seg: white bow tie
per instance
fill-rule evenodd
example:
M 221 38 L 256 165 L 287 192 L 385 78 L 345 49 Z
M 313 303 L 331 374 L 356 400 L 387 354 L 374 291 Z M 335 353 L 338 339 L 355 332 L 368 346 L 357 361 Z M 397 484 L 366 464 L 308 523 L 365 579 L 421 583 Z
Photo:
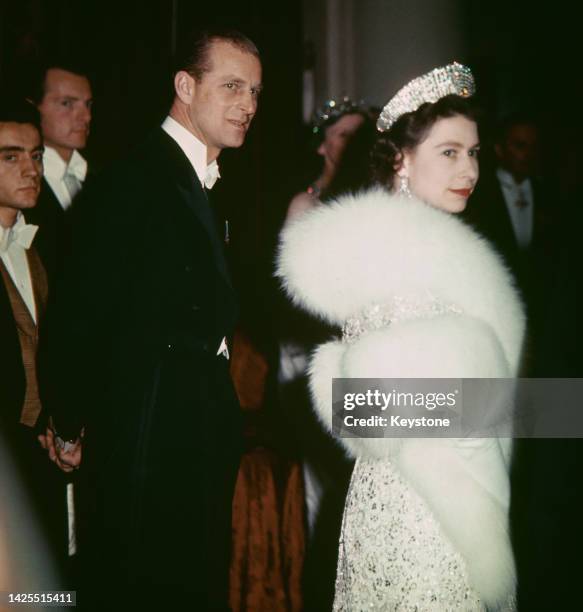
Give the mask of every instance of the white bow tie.
M 76 166 L 71 166 L 67 167 L 63 175 L 63 179 L 67 175 L 75 177 L 78 181 L 83 182 L 86 177 L 86 170 L 78 165 L 74 165 Z
M 4 253 L 8 251 L 12 243 L 18 244 L 27 250 L 31 245 L 38 228 L 36 225 L 22 223 L 9 228 L 0 227 L 0 253 Z
M 204 187 L 207 189 L 212 189 L 212 188 L 220 176 L 218 164 L 214 161 L 209 165 L 207 166 L 204 181 Z

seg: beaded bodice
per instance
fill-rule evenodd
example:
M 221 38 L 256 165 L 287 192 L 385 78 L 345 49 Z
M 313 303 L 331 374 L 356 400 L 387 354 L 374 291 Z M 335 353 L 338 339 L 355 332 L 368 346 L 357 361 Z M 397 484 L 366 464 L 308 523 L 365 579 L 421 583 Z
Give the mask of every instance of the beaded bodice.
M 396 296 L 389 301 L 382 304 L 374 303 L 346 320 L 342 329 L 342 338 L 344 342 L 349 343 L 354 342 L 364 333 L 384 328 L 393 323 L 420 318 L 429 318 L 450 313 L 461 314 L 462 310 L 458 306 L 446 302 L 428 293 L 423 295 L 403 296 Z

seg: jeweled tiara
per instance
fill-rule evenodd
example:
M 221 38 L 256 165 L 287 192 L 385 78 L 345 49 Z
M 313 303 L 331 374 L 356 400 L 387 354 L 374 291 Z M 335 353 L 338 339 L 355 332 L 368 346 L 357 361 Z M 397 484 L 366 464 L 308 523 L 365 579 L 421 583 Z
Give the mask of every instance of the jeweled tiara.
M 354 101 L 345 95 L 342 99 L 332 99 L 328 100 L 314 112 L 312 120 L 312 133 L 317 134 L 330 120 L 338 118 L 344 115 L 355 113 L 366 113 L 368 109 L 364 101 Z
M 403 114 L 416 111 L 422 104 L 437 102 L 440 98 L 453 94 L 463 97 L 471 97 L 475 92 L 475 81 L 470 69 L 463 65 L 455 62 L 446 66 L 437 68 L 411 81 L 398 91 L 396 95 L 385 105 L 377 121 L 377 129 L 381 132 L 387 131 Z

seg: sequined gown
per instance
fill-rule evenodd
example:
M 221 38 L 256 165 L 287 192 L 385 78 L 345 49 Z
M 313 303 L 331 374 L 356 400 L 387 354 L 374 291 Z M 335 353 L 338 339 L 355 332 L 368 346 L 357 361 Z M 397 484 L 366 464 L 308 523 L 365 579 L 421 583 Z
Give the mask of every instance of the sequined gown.
M 443 612 L 453 610 L 473 612 L 487 610 L 469 584 L 465 562 L 446 537 L 427 505 L 400 474 L 391 460 L 361 459 L 356 461 L 346 502 L 341 535 L 333 612 L 393 611 Z

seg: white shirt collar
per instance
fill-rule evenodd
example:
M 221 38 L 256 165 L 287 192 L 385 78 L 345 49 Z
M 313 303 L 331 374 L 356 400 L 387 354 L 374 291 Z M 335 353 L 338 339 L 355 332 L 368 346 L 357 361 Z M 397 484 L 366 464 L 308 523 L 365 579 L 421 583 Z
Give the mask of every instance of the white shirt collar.
M 23 237 L 22 244 L 25 248 L 29 248 L 39 226 L 31 225 L 33 224 L 27 225 L 24 216 L 21 211 L 18 211 L 15 223 L 10 227 L 5 227 L 0 224 L 0 252 L 6 251 L 13 236 L 18 234 L 24 231 L 26 235 Z
M 519 189 L 526 189 L 530 188 L 530 179 L 526 179 L 520 183 L 516 182 L 512 174 L 506 170 L 500 167 L 498 167 L 496 171 L 497 176 L 501 184 L 508 188 Z
M 207 147 L 182 125 L 169 115 L 162 124 L 162 129 L 176 142 L 187 157 L 194 169 L 202 185 L 210 190 L 215 182 L 220 176 L 218 165 L 216 159 L 207 165 Z
M 1 223 L 0 226 L 0 240 L 5 234 L 14 229 L 15 230 L 25 225 L 24 217 L 21 211 L 18 211 L 15 222 L 12 226 L 8 227 L 4 227 Z
M 82 184 L 86 178 L 87 170 L 87 162 L 77 150 L 74 150 L 69 162 L 65 162 L 55 149 L 49 146 L 45 146 L 43 157 L 44 173 L 47 178 L 58 180 L 62 180 L 64 176 L 67 172 L 76 176 L 76 177 Z

